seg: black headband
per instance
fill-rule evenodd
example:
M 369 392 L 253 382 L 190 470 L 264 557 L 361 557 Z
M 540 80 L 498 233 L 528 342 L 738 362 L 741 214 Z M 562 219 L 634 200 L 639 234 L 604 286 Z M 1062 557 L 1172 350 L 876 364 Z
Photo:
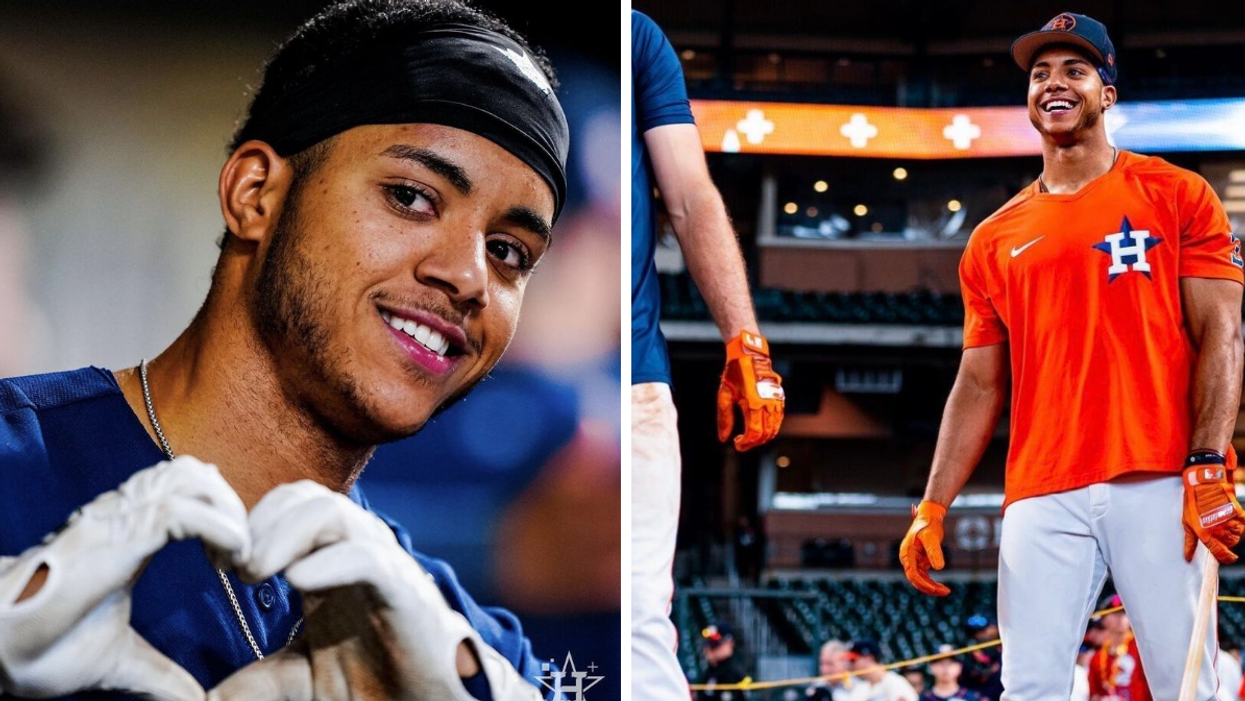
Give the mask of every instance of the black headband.
M 355 126 L 378 124 L 431 123 L 467 130 L 488 139 L 510 152 L 542 176 L 554 192 L 555 222 L 566 199 L 566 165 L 569 137 L 566 117 L 543 72 L 516 42 L 498 33 L 475 26 L 446 23 L 376 42 L 361 48 L 330 65 L 316 67 L 270 103 L 258 97 L 237 142 L 255 139 L 268 143 L 282 156 L 291 155 Z

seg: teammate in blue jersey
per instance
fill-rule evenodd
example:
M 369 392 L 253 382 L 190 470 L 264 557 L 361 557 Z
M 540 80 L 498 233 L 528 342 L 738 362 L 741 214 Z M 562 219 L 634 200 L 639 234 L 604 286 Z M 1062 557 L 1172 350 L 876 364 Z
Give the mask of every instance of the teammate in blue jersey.
M 688 686 L 675 656 L 675 630 L 667 615 L 674 588 L 671 573 L 676 538 L 680 493 L 680 459 L 675 409 L 670 390 L 670 364 L 659 325 L 660 297 L 654 254 L 658 238 L 653 187 L 657 186 L 691 274 L 706 301 L 726 346 L 727 359 L 717 400 L 718 436 L 724 442 L 732 435 L 735 406 L 740 408 L 745 426 L 733 443 L 740 452 L 762 444 L 776 436 L 782 421 L 784 401 L 780 377 L 773 371 L 767 341 L 759 333 L 740 250 L 720 195 L 710 178 L 698 131 L 694 123 L 678 58 L 666 37 L 648 16 L 632 11 L 632 483 L 632 697 L 664 701 L 688 699 Z
M 442 562 L 413 553 L 403 532 L 372 513 L 354 483 L 377 444 L 413 434 L 438 410 L 468 392 L 496 363 L 512 337 L 530 271 L 545 252 L 566 192 L 567 127 L 547 64 L 509 27 L 456 0 L 357 0 L 332 6 L 303 25 L 271 58 L 218 180 L 226 231 L 206 301 L 187 329 L 154 360 L 111 372 L 98 367 L 0 382 L 0 696 L 191 699 L 242 700 L 391 698 L 453 700 L 539 698 L 537 664 L 514 616 L 477 606 Z

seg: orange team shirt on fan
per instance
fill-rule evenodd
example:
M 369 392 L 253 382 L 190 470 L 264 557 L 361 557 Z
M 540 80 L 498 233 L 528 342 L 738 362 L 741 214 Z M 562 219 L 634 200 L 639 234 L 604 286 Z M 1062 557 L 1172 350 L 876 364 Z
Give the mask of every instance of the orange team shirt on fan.
M 1135 639 L 1130 634 L 1126 645 L 1105 645 L 1096 652 L 1090 661 L 1088 670 L 1089 692 L 1090 698 L 1114 699 L 1120 701 L 1151 701 L 1152 697 L 1145 677 L 1140 655 Z
M 1078 488 L 1134 471 L 1181 472 L 1193 426 L 1191 390 L 1196 353 L 1186 331 L 1179 279 L 1189 277 L 1243 281 L 1240 247 L 1218 197 L 1202 177 L 1156 158 L 1121 151 L 1112 169 L 1072 194 L 1042 193 L 1035 181 L 976 228 L 959 265 L 965 312 L 964 349 L 1009 342 L 1012 396 L 1004 507 L 1020 499 Z M 1229 466 L 1237 460 L 1229 445 Z

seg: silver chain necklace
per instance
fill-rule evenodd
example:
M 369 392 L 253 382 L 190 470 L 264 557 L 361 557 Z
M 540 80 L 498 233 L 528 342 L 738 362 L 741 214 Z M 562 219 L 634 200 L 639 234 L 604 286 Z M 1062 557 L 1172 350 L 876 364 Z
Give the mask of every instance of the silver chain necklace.
M 166 437 L 156 416 L 149 388 L 147 366 L 147 361 L 144 357 L 140 362 L 140 376 L 147 413 L 150 421 L 159 441 L 163 454 L 170 460 L 175 459 L 175 455 Z M 231 604 L 241 629 L 245 637 L 257 659 L 261 660 L 265 657 L 257 643 L 250 629 L 235 593 L 224 571 L 216 569 L 216 573 Z M 292 643 L 303 621 L 301 617 L 293 627 L 286 642 L 287 646 Z

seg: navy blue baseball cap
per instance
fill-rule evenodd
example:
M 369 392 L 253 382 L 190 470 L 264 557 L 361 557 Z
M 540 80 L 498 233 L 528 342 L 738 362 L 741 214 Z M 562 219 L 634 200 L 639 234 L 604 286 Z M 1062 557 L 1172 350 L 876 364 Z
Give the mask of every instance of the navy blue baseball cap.
M 853 640 L 847 647 L 846 655 L 849 660 L 854 660 L 863 657 L 871 657 L 875 660 L 880 660 L 882 655 L 879 645 L 875 641 L 867 639 Z
M 1064 12 L 1052 19 L 1039 30 L 1024 35 L 1015 40 L 1011 47 L 1011 55 L 1019 66 L 1027 72 L 1031 69 L 1034 58 L 1044 46 L 1054 44 L 1068 44 L 1078 47 L 1087 52 L 1094 61 L 1104 84 L 1113 85 L 1117 77 L 1115 50 L 1104 24 L 1087 16 Z

